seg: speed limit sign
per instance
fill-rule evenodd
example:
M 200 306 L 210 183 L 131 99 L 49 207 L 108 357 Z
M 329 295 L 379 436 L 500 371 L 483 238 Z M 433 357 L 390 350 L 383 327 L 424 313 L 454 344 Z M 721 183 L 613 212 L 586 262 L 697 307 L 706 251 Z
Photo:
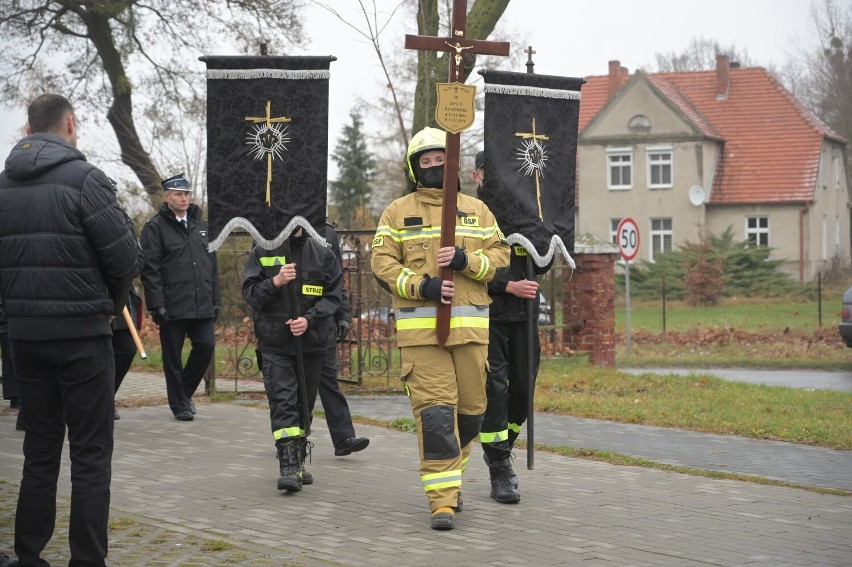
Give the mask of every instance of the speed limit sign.
M 639 232 L 637 224 L 633 219 L 628 217 L 621 220 L 617 228 L 617 242 L 621 255 L 626 262 L 634 259 L 638 253 L 640 242 Z

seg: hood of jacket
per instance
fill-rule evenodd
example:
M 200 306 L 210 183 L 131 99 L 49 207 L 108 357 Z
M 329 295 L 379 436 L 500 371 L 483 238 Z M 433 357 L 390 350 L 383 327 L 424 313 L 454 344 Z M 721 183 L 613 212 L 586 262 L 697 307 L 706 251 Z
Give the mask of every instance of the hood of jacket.
M 72 146 L 58 135 L 47 133 L 36 133 L 24 138 L 15 145 L 5 162 L 5 173 L 10 179 L 21 181 L 36 178 L 63 163 L 78 160 L 86 161 L 84 154 Z

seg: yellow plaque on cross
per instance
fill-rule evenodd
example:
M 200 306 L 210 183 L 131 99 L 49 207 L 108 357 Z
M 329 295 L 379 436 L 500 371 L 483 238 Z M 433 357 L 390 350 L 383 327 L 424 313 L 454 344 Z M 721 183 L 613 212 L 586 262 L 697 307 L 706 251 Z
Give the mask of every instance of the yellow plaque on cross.
M 441 83 L 437 85 L 437 102 L 435 112 L 436 123 L 449 133 L 457 134 L 473 125 L 475 117 L 474 104 L 474 98 L 476 91 L 475 86 L 454 82 L 452 83 Z

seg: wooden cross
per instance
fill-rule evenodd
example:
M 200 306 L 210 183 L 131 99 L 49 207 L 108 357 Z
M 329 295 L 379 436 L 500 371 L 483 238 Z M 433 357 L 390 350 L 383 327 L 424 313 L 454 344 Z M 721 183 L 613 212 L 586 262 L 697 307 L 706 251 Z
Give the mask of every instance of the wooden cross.
M 245 117 L 245 120 L 255 124 L 264 123 L 268 129 L 260 139 L 262 146 L 261 150 L 267 155 L 267 173 L 266 196 L 266 202 L 267 206 L 271 207 L 271 191 L 272 165 L 274 154 L 277 152 L 276 147 L 283 147 L 284 140 L 279 140 L 277 134 L 271 131 L 272 123 L 279 123 L 290 122 L 293 120 L 288 117 L 271 117 L 271 101 L 267 101 L 266 106 L 266 115 L 263 117 Z
M 535 116 L 532 119 L 532 132 L 524 133 L 515 133 L 515 135 L 523 139 L 531 141 L 522 152 L 525 165 L 523 169 L 532 170 L 534 173 L 536 184 L 536 195 L 540 220 L 543 220 L 540 193 L 540 171 L 543 167 L 544 157 L 542 148 L 538 141 L 542 140 L 546 141 L 550 139 L 549 136 L 536 133 L 536 129 Z
M 453 0 L 451 31 L 451 38 L 442 37 L 411 35 L 405 36 L 405 48 L 449 52 L 454 53 L 449 62 L 449 82 L 457 82 L 463 75 L 463 52 L 468 49 L 470 53 L 479 54 L 509 56 L 509 43 L 466 39 L 466 25 L 467 0 Z M 460 143 L 459 134 L 447 132 L 446 139 L 441 230 L 441 247 L 455 246 L 455 234 L 457 193 Z M 437 332 L 439 344 L 443 347 L 449 334 L 450 306 L 439 302 L 437 308 Z M 440 269 L 441 280 L 453 280 L 453 270 L 448 267 Z

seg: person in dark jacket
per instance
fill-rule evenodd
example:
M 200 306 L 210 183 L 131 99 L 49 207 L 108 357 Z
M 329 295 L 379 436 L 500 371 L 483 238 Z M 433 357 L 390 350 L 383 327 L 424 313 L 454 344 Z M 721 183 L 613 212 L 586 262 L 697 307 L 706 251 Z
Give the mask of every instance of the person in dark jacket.
M 2 383 L 3 395 L 3 399 L 8 400 L 10 408 L 14 409 L 18 409 L 18 415 L 16 421 L 16 430 L 23 431 L 21 408 L 20 407 L 20 396 L 17 375 L 14 368 L 11 349 L 8 339 L 8 327 L 5 313 L 2 303 L 2 297 L 0 297 L 0 359 L 2 359 L 2 366 L 0 366 L 0 383 Z
M 254 329 L 257 338 L 266 394 L 269 402 L 271 427 L 278 455 L 280 473 L 276 488 L 290 492 L 300 491 L 303 484 L 312 484 L 313 478 L 303 467 L 307 450 L 306 427 L 310 422 L 329 334 L 334 326 L 334 315 L 340 305 L 342 289 L 342 273 L 340 264 L 331 250 L 306 234 L 300 227 L 284 244 L 271 251 L 255 246 L 250 253 L 244 269 L 242 284 L 243 297 L 252 310 Z M 306 391 L 309 408 L 307 417 L 300 412 L 297 358 L 301 351 Z
M 548 272 L 550 265 L 540 268 L 533 263 L 535 276 L 528 280 L 527 269 L 527 252 L 521 245 L 511 245 L 510 266 L 497 268 L 495 277 L 488 284 L 488 292 L 491 297 L 488 358 L 489 370 L 486 382 L 487 406 L 479 437 L 483 450 L 483 457 L 489 468 L 491 487 L 490 497 L 501 503 L 515 503 L 520 501 L 518 478 L 511 465 L 513 446 L 528 415 L 529 385 L 529 352 L 533 357 L 533 381 L 538 372 L 540 355 L 540 344 L 538 330 L 538 301 L 539 283 L 534 277 Z M 484 151 L 476 154 L 473 176 L 480 198 L 485 175 Z M 527 324 L 533 325 L 533 343 L 530 349 Z M 527 301 L 533 301 L 533 316 L 528 318 Z
M 219 314 L 221 302 L 216 255 L 208 251 L 208 224 L 202 217 L 201 208 L 190 202 L 192 189 L 182 173 L 163 181 L 164 202 L 160 207 L 157 215 L 147 222 L 141 231 L 141 244 L 145 261 L 141 273 L 147 307 L 154 321 L 159 327 L 164 372 L 169 406 L 177 420 L 192 421 L 196 411 L 192 396 L 198 387 L 215 351 L 214 324 Z M 191 349 L 185 367 L 182 363 L 183 343 L 188 336 L 191 343 Z
M 15 519 L 14 546 L 20 565 L 44 565 L 40 555 L 53 533 L 56 516 L 56 491 L 66 427 L 70 448 L 72 487 L 69 533 L 70 565 L 104 565 L 108 549 L 108 529 L 113 431 L 114 366 L 110 322 L 123 308 L 135 269 L 135 239 L 116 200 L 106 175 L 77 150 L 77 123 L 71 103 L 61 95 L 47 94 L 37 97 L 28 107 L 27 136 L 14 146 L 0 175 L 0 290 L 8 320 L 8 333 L 14 355 L 24 413 L 23 473 Z
M 115 366 L 115 393 L 117 393 L 137 353 L 137 348 L 124 316 L 119 316 L 114 319 L 112 323 L 113 334 L 112 338 Z M 137 331 L 141 329 L 142 315 L 142 299 L 136 292 L 132 285 L 127 298 L 126 306 Z M 134 276 L 140 275 L 144 262 L 144 256 L 137 242 L 136 251 L 136 269 Z M 135 232 L 132 221 L 127 216 L 126 221 L 130 230 Z M 117 195 L 117 184 L 111 179 L 113 192 Z M 114 420 L 121 419 L 117 409 L 114 413 Z
M 356 437 L 349 407 L 338 383 L 338 368 L 336 354 L 336 345 L 344 341 L 350 330 L 350 308 L 345 288 L 341 288 L 341 303 L 334 315 L 334 325 L 330 325 L 327 346 L 324 354 L 322 370 L 318 387 L 320 399 L 325 413 L 326 422 L 334 448 L 334 456 L 345 456 L 365 449 L 369 444 L 369 438 Z M 342 265 L 342 255 L 338 236 L 332 224 L 326 223 L 326 239 L 337 261 Z

